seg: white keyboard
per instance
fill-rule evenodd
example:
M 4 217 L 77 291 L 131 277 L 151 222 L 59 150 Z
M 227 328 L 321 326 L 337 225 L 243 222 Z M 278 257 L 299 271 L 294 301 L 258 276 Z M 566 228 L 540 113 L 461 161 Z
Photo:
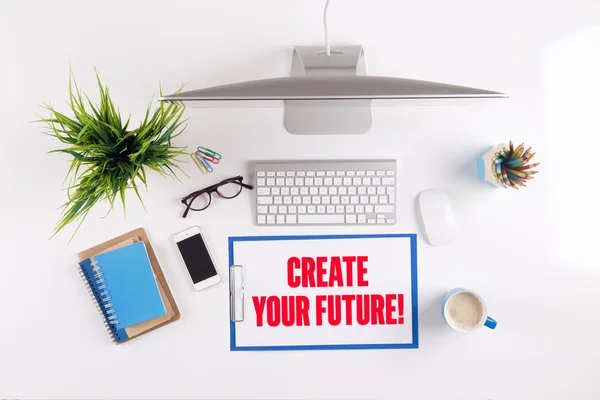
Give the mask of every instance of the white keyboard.
M 287 161 L 257 162 L 253 163 L 255 186 L 255 195 L 256 224 L 261 225 L 320 225 L 373 224 L 386 225 L 395 224 L 396 220 L 395 198 L 396 194 L 396 160 L 358 160 L 356 161 Z

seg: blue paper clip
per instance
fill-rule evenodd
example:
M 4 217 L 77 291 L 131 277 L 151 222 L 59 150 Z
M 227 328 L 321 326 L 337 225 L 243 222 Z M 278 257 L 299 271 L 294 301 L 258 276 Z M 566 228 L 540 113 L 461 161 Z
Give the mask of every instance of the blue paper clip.
M 197 155 L 197 156 L 200 160 L 209 173 L 211 173 L 213 172 L 213 168 L 211 167 L 209 163 L 203 156 Z

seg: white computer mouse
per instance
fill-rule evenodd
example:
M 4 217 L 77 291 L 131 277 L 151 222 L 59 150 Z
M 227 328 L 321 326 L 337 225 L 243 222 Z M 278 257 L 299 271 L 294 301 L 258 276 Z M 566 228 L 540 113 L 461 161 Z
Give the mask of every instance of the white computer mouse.
M 420 194 L 418 198 L 418 205 L 427 241 L 432 245 L 436 246 L 452 242 L 456 237 L 457 233 L 457 229 L 452 210 L 447 194 L 443 190 L 437 189 L 427 189 Z

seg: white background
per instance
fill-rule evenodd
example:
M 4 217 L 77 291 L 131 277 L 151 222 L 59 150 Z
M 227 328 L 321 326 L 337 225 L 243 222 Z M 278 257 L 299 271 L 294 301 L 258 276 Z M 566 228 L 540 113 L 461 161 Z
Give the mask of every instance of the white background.
M 234 264 L 243 266 L 244 272 L 245 298 L 245 320 L 236 324 L 236 343 L 237 347 L 303 345 L 353 344 L 412 344 L 411 260 L 410 237 L 405 237 L 386 238 L 262 241 L 234 241 Z M 326 310 L 323 314 L 323 326 L 316 325 L 317 295 L 339 295 L 343 294 L 378 294 L 384 296 L 388 294 L 404 294 L 404 325 L 358 325 L 356 317 L 356 301 L 352 302 L 353 325 L 346 325 L 346 302 L 342 300 L 342 324 L 332 327 L 327 320 L 331 311 L 327 300 L 322 303 Z M 347 285 L 346 264 L 342 262 L 342 272 L 344 287 L 305 287 L 291 288 L 288 284 L 287 262 L 290 257 L 328 257 L 328 262 L 324 263 L 327 272 L 324 279 L 329 280 L 332 256 L 368 256 L 368 261 L 362 264 L 366 269 L 364 279 L 369 285 L 359 287 L 357 277 L 357 262 L 352 263 L 353 286 Z M 267 304 L 263 313 L 263 326 L 257 326 L 257 315 L 252 296 L 294 296 L 305 295 L 310 303 L 308 313 L 310 326 L 269 326 L 267 322 Z M 398 301 L 393 301 L 397 310 L 393 312 L 394 320 L 398 318 L 397 307 Z M 294 276 L 301 276 L 300 269 L 295 269 Z
M 45 153 L 60 145 L 33 122 L 44 100 L 64 111 L 70 62 L 83 89 L 96 99 L 93 66 L 97 67 L 123 113 L 137 122 L 160 81 L 167 92 L 186 82 L 188 89 L 251 79 L 288 75 L 293 45 L 322 45 L 322 0 L 187 1 L 16 1 L 0 0 L 0 108 L 2 132 L 0 214 L 1 263 L 0 396 L 11 398 L 298 398 L 523 399 L 597 399 L 600 351 L 598 314 L 600 281 L 598 184 L 596 180 L 600 123 L 600 3 L 596 0 L 515 0 L 331 1 L 330 10 L 331 39 L 334 44 L 363 44 L 369 73 L 432 80 L 509 92 L 512 99 L 462 108 L 375 108 L 373 130 L 357 137 L 298 137 L 284 132 L 281 109 L 190 109 L 189 127 L 178 143 L 191 146 L 202 144 L 222 152 L 225 160 L 211 177 L 202 176 L 192 162 L 185 163 L 182 183 L 150 173 L 145 212 L 130 192 L 127 220 L 120 207 L 103 220 L 107 207 L 98 207 L 69 245 L 70 229 L 47 241 L 67 194 L 59 189 L 68 167 L 68 157 Z M 462 232 L 453 244 L 433 249 L 419 237 L 420 350 L 288 352 L 229 352 L 228 289 L 224 282 L 203 292 L 194 292 L 170 242 L 171 235 L 195 224 L 202 225 L 223 275 L 226 271 L 228 235 L 419 232 L 414 206 L 417 193 L 434 186 L 449 191 Z M 248 160 L 299 158 L 397 158 L 401 172 L 398 193 L 398 225 L 391 227 L 255 228 L 252 223 L 250 192 L 232 201 L 216 201 L 209 210 L 182 220 L 181 196 L 221 179 L 246 172 Z M 183 315 L 180 321 L 121 347 L 112 346 L 75 270 L 76 252 L 139 226 L 147 227 Z M 533 146 L 542 165 L 540 174 L 524 191 L 496 190 L 476 182 L 471 176 L 474 157 L 489 146 L 510 140 Z M 439 307 L 444 292 L 458 286 L 474 289 L 484 298 L 499 328 L 463 335 L 444 326 Z

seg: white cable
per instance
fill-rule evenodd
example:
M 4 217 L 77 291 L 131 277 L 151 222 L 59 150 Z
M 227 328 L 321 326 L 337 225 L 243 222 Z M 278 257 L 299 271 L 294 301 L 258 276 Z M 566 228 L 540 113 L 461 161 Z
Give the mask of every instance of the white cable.
M 326 4 L 325 5 L 323 18 L 324 30 L 325 37 L 326 51 L 327 56 L 331 55 L 330 45 L 328 33 L 327 17 L 327 13 L 329 2 L 331 0 L 326 0 Z

